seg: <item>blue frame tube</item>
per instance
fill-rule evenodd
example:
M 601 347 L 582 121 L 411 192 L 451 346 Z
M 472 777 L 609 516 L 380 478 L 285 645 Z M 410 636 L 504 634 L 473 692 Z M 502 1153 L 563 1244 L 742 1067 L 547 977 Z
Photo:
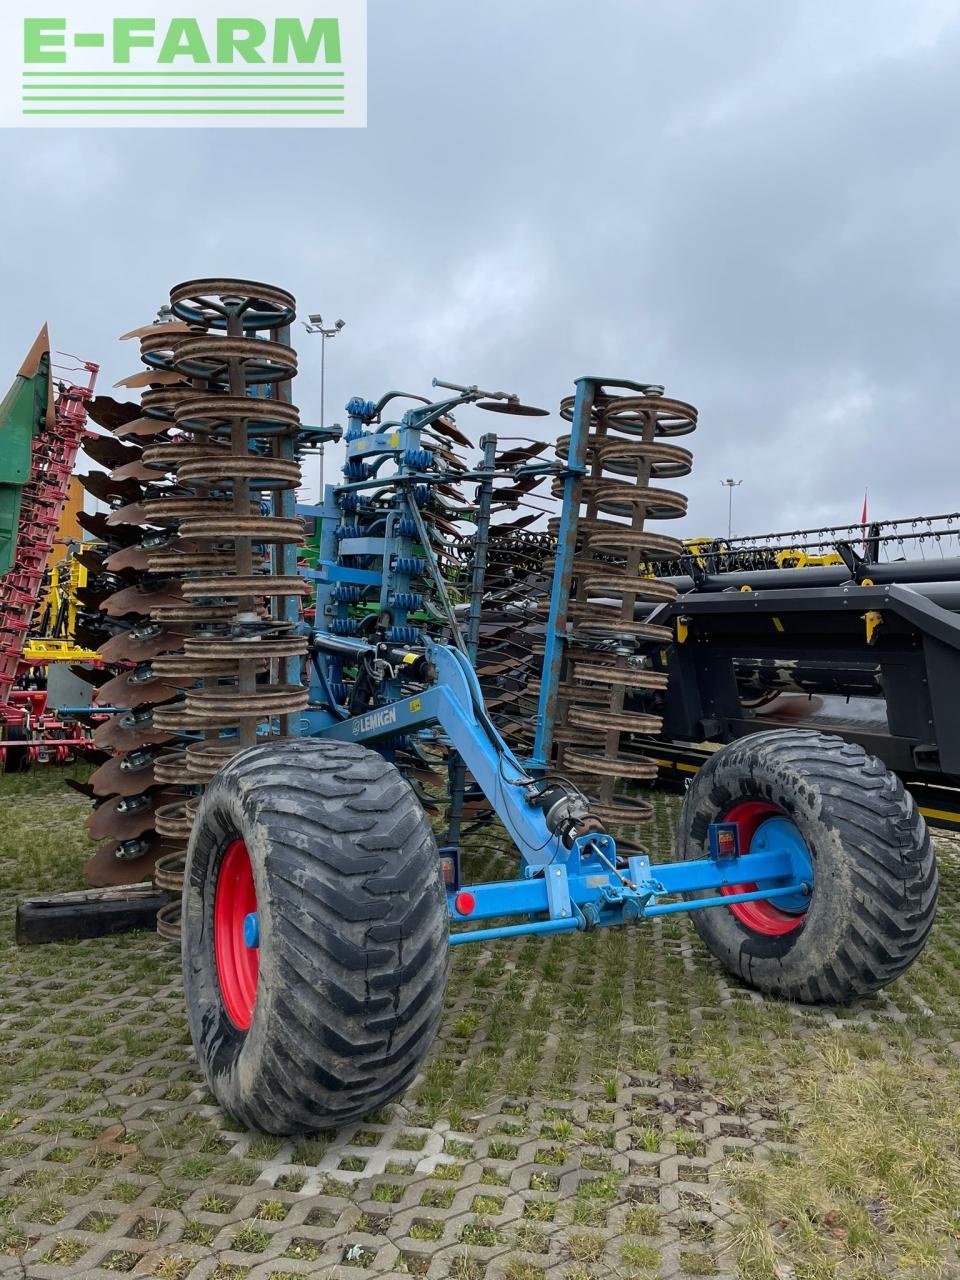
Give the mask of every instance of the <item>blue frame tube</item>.
M 596 379 L 582 378 L 577 381 L 567 465 L 564 481 L 556 561 L 551 593 L 533 752 L 527 766 L 535 773 L 544 773 L 549 766 L 554 731 L 556 699 L 566 644 L 566 624 L 579 515 L 582 482 L 585 471 L 589 424 L 597 386 Z

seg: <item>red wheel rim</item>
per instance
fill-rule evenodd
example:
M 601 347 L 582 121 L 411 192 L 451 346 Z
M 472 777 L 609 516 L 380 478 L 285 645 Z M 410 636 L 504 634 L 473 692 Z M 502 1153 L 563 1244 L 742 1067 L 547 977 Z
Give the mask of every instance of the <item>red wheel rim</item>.
M 240 1030 L 247 1030 L 251 1024 L 257 989 L 259 966 L 259 949 L 246 946 L 243 929 L 245 917 L 258 909 L 252 867 L 245 843 L 236 839 L 227 847 L 220 866 L 214 897 L 214 947 L 217 971 L 222 999 L 230 1020 Z
M 756 933 L 771 937 L 784 936 L 799 928 L 807 913 L 791 913 L 780 910 L 773 902 L 762 899 L 731 904 L 728 908 L 739 922 Z M 771 803 L 757 800 L 747 800 L 735 804 L 720 821 L 736 823 L 738 827 L 741 852 L 748 852 L 754 835 L 763 822 L 774 816 L 785 817 L 782 810 Z M 757 891 L 759 886 L 754 882 L 721 887 L 721 892 L 724 896 Z

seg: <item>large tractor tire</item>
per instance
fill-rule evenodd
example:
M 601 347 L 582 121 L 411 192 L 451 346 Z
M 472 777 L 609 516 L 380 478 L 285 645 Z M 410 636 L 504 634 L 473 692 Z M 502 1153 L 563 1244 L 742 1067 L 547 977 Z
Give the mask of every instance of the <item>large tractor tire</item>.
M 737 824 L 742 853 L 787 843 L 812 890 L 808 897 L 764 899 L 693 911 L 692 919 L 704 943 L 728 970 L 756 989 L 803 1002 L 847 1002 L 882 988 L 904 973 L 921 952 L 934 921 L 938 889 L 937 869 L 925 822 L 898 777 L 857 745 L 813 731 L 772 730 L 745 737 L 719 750 L 697 774 L 686 793 L 680 819 L 679 856 L 690 859 L 709 857 L 708 826 L 721 821 Z M 768 887 L 764 883 L 727 886 L 726 894 Z
M 182 963 L 188 1020 L 197 1055 L 219 1104 L 247 1127 L 276 1134 L 303 1133 L 353 1122 L 401 1093 L 414 1078 L 434 1038 L 442 1011 L 448 964 L 448 915 L 434 835 L 413 791 L 394 766 L 361 745 L 302 738 L 253 748 L 236 756 L 212 781 L 201 800 L 189 845 L 183 898 Z

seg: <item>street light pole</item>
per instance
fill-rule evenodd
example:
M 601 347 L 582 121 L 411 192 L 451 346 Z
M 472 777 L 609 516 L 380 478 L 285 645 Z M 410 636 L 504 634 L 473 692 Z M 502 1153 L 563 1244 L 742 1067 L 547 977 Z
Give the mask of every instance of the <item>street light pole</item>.
M 728 541 L 732 540 L 732 505 L 734 488 L 742 484 L 743 480 L 736 480 L 732 478 L 728 478 L 721 481 L 721 484 L 728 488 Z
M 318 314 L 311 314 L 308 322 L 303 322 L 309 334 L 321 334 L 321 391 L 320 424 L 321 430 L 325 425 L 325 347 L 327 339 L 335 337 L 345 326 L 345 322 L 342 318 L 337 320 L 332 328 L 323 328 L 322 317 Z M 321 441 L 318 452 L 320 464 L 319 491 L 320 502 L 323 502 L 325 489 L 324 476 L 324 462 L 325 444 Z

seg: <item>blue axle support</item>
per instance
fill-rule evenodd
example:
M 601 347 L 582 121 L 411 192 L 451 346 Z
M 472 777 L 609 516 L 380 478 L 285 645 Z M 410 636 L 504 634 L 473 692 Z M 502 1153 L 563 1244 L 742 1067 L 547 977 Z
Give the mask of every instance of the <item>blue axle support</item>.
M 319 731 L 323 737 L 374 745 L 381 740 L 438 724 L 475 779 L 520 851 L 521 879 L 462 887 L 447 896 L 452 925 L 524 917 L 523 923 L 508 923 L 451 933 L 451 945 L 531 933 L 558 932 L 619 924 L 683 910 L 706 908 L 765 898 L 796 904 L 806 902 L 811 890 L 811 862 L 798 840 L 772 825 L 759 852 L 743 852 L 734 857 L 701 858 L 651 866 L 648 857 L 635 855 L 619 866 L 614 838 L 604 833 L 581 834 L 567 847 L 559 834 L 551 831 L 536 800 L 538 784 L 514 756 L 486 715 L 477 679 L 468 661 L 457 649 L 426 642 L 427 657 L 435 670 L 435 683 L 418 695 L 379 707 Z M 705 895 L 691 900 L 669 901 L 686 892 Z M 756 884 L 758 888 L 733 892 L 735 885 Z

